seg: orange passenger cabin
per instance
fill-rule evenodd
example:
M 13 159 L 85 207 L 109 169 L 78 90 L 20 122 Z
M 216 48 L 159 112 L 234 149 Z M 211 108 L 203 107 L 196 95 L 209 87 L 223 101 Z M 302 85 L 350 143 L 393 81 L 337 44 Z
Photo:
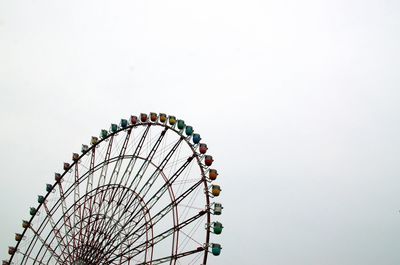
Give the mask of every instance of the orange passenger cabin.
M 211 187 L 211 191 L 212 195 L 216 197 L 220 195 L 221 189 L 219 185 L 217 185 L 213 184 Z
M 218 174 L 217 170 L 215 169 L 210 169 L 209 174 L 209 175 L 210 180 L 215 180 L 217 178 Z

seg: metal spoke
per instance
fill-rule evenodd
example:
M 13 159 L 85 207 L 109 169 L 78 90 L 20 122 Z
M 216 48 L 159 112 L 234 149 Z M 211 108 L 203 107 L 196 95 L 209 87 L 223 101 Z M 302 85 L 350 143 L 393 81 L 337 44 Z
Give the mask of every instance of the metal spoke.
M 174 205 L 178 204 L 185 198 L 203 182 L 201 181 L 200 181 L 194 185 L 184 193 L 178 197 L 175 201 L 173 201 L 156 214 L 152 216 L 151 220 L 153 225 L 154 225 L 158 222 L 169 212 L 173 209 Z M 139 231 L 139 230 L 143 228 L 142 224 L 140 227 L 126 235 L 124 238 L 123 242 L 127 240 L 128 238 L 133 237 L 137 239 L 138 238 L 133 236 Z M 106 253 L 112 253 L 115 249 L 116 248 L 112 248 L 107 251 L 103 251 Z M 137 212 L 134 216 L 130 217 L 130 221 L 133 221 L 135 217 L 136 217 L 138 213 Z M 149 210 L 153 207 L 149 206 L 147 202 L 146 206 Z M 115 240 L 115 236 L 109 241 Z M 139 221 L 141 220 L 140 218 Z
M 57 262 L 61 263 L 62 260 L 59 255 L 56 254 L 54 249 L 48 244 L 46 242 L 37 231 L 32 228 L 30 228 L 30 229 L 37 238 L 42 244 L 42 247 L 44 247 L 54 256 L 57 261 Z M 36 256 L 35 261 L 37 258 Z
M 172 260 L 176 260 L 180 258 L 200 252 L 204 251 L 204 248 L 202 247 L 197 248 L 197 249 L 185 252 L 180 253 L 174 256 L 169 256 L 157 259 L 150 262 L 140 263 L 135 265 L 155 265 L 164 263 Z
M 91 232 L 92 236 L 92 239 L 90 244 L 99 245 L 98 235 L 96 237 L 97 231 L 104 231 L 106 226 L 110 223 L 103 219 L 98 225 L 94 227 Z M 136 154 L 139 154 L 147 135 L 150 129 L 150 126 L 148 126 L 143 134 L 135 151 Z M 132 157 L 131 161 L 134 166 L 135 163 L 137 158 L 133 157 Z M 101 207 L 103 200 L 104 202 L 104 197 L 102 197 L 99 208 L 99 212 L 101 211 Z M 125 142 L 125 148 L 126 150 L 126 145 L 129 139 L 128 137 Z M 118 156 L 117 161 L 123 156 L 120 156 L 122 155 Z M 116 195 L 113 191 L 112 195 L 113 194 L 112 198 Z M 111 204 L 108 204 L 106 211 L 108 211 L 109 205 Z
M 180 230 L 191 223 L 203 216 L 207 212 L 205 211 L 201 211 L 196 215 L 188 219 L 169 229 L 159 234 L 152 238 L 152 244 L 153 246 L 170 236 L 177 230 Z M 123 256 L 128 255 L 129 258 L 132 258 L 136 256 L 142 252 L 146 246 L 146 245 L 151 242 L 149 240 L 136 246 L 135 248 L 126 250 L 125 252 L 121 252 L 118 256 Z M 108 261 L 112 261 L 114 260 L 110 260 Z M 134 251 L 133 253 L 131 252 Z
M 63 239 L 54 221 L 53 217 L 48 208 L 46 203 L 45 201 L 44 206 L 45 210 L 47 214 L 47 216 L 51 225 L 51 230 L 54 234 L 57 240 L 59 246 L 64 247 L 62 248 L 68 252 L 66 254 L 65 251 L 62 251 L 61 254 L 65 259 L 68 259 L 72 254 L 70 251 L 69 246 Z

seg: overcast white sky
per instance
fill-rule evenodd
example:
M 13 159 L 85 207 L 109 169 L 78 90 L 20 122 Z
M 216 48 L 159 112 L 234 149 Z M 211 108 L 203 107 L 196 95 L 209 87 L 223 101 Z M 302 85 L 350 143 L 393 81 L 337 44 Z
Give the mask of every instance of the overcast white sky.
M 0 178 L 0 257 L 7 257 L 7 246 L 13 243 L 14 232 L 22 231 L 21 219 L 27 219 L 29 207 L 36 205 L 36 195 L 44 193 L 46 183 L 53 182 L 53 172 L 60 171 L 65 161 L 103 127 L 140 112 L 164 112 L 184 119 L 195 127 L 209 147 L 221 176 L 224 234 L 215 240 L 223 245 L 221 257 L 210 259 L 210 264 L 335 265 L 400 265 L 400 88 L 400 2 L 395 0 L 277 1 L 189 1 L 106 1 L 2 0 L 0 4 Z

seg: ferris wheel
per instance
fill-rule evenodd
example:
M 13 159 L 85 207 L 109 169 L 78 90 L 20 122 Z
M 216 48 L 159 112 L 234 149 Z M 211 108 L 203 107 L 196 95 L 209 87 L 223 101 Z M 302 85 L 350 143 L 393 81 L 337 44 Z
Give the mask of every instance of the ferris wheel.
M 99 137 L 92 137 L 89 145 L 82 145 L 81 154 L 73 153 L 71 162 L 63 163 L 63 171 L 54 175 L 54 184 L 46 184 L 46 193 L 37 197 L 38 206 L 29 209 L 30 219 L 22 221 L 23 232 L 15 234 L 16 245 L 8 248 L 9 260 L 3 260 L 3 265 L 14 264 L 69 264 L 77 265 L 100 264 L 120 264 L 153 265 L 165 263 L 169 264 L 206 265 L 209 252 L 215 256 L 221 255 L 221 245 L 213 242 L 223 229 L 222 224 L 217 220 L 223 209 L 222 204 L 213 199 L 220 195 L 221 187 L 213 182 L 218 178 L 218 171 L 212 167 L 213 157 L 207 154 L 207 145 L 201 142 L 200 134 L 194 132 L 194 128 L 173 116 L 153 113 L 149 115 L 142 113 L 139 117 L 131 116 L 129 120 L 121 119 L 120 124 L 112 124 L 108 130 L 101 130 Z

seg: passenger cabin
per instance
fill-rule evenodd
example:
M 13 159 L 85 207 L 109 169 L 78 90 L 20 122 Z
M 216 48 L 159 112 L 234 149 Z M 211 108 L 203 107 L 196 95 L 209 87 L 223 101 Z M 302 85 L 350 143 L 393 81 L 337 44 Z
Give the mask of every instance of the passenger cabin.
M 72 158 L 73 162 L 74 160 L 75 162 L 79 160 L 80 155 L 77 153 L 73 153 Z
M 212 195 L 216 197 L 220 195 L 221 189 L 219 185 L 217 185 L 213 184 L 212 186 L 211 184 L 211 191 Z
M 125 129 L 128 125 L 128 121 L 125 119 L 121 119 L 120 124 L 121 127 Z
M 14 247 L 9 246 L 8 250 L 8 254 L 11 255 L 15 254 L 16 250 L 16 248 Z
M 172 127 L 173 126 L 176 124 L 176 117 L 174 116 L 169 116 L 169 123 Z
M 159 115 L 159 119 L 161 123 L 165 123 L 167 119 L 167 115 L 163 113 L 160 113 Z
M 100 135 L 100 137 L 104 139 L 105 138 L 108 136 L 108 131 L 104 129 L 102 129 Z
M 130 117 L 130 123 L 133 125 L 137 124 L 138 120 L 138 117 L 133 115 Z
M 18 242 L 22 240 L 22 234 L 16 233 L 15 234 L 15 240 Z
M 212 156 L 208 155 L 206 155 L 205 158 L 204 162 L 205 160 L 205 165 L 207 166 L 211 166 L 213 162 L 214 161 Z
M 88 151 L 89 149 L 88 145 L 86 145 L 82 144 L 81 152 L 84 153 Z
M 98 138 L 94 136 L 92 136 L 91 140 L 91 144 L 94 145 L 98 143 Z
M 23 220 L 22 223 L 22 227 L 25 229 L 29 227 L 29 221 Z
M 185 132 L 187 136 L 191 136 L 193 134 L 193 130 L 194 131 L 192 126 L 186 126 Z
M 110 128 L 111 132 L 115 133 L 116 132 L 118 131 L 118 125 L 116 124 L 111 124 Z
M 223 207 L 222 208 L 222 204 L 218 203 L 214 203 L 214 207 L 213 211 L 214 215 L 221 215 Z
M 194 144 L 198 144 L 201 140 L 200 134 L 195 133 L 194 135 L 193 133 L 193 137 L 192 140 Z
M 213 243 L 211 244 L 212 254 L 215 256 L 219 256 L 221 252 L 221 251 L 222 248 L 220 244 Z
M 63 167 L 63 169 L 67 171 L 68 169 L 69 171 L 70 165 L 70 164 L 66 162 L 64 162 Z
M 59 173 L 55 173 L 55 176 L 54 177 L 56 182 L 60 182 L 62 178 L 61 174 Z
M 153 112 L 151 112 L 150 115 L 150 119 L 152 122 L 156 122 L 158 118 L 157 114 Z
M 177 125 L 177 126 L 179 130 L 183 130 L 185 127 L 186 126 L 184 120 L 178 120 Z
M 213 231 L 214 233 L 219 235 L 220 234 L 222 233 L 223 227 L 222 223 L 218 222 L 214 222 L 213 225 Z
M 209 172 L 209 176 L 210 180 L 215 180 L 217 178 L 218 174 L 217 170 L 215 169 L 210 169 Z
M 141 122 L 143 122 L 143 123 L 147 121 L 148 119 L 148 115 L 144 113 L 141 113 L 140 116 Z
M 45 197 L 41 195 L 38 195 L 38 199 L 37 200 L 39 204 L 40 202 L 40 204 L 45 202 Z
M 199 150 L 201 154 L 205 154 L 207 152 L 208 148 L 206 144 L 202 143 L 201 143 L 199 147 Z
M 32 216 L 36 215 L 37 211 L 36 208 L 32 207 L 31 206 L 29 213 L 30 211 L 30 215 Z

